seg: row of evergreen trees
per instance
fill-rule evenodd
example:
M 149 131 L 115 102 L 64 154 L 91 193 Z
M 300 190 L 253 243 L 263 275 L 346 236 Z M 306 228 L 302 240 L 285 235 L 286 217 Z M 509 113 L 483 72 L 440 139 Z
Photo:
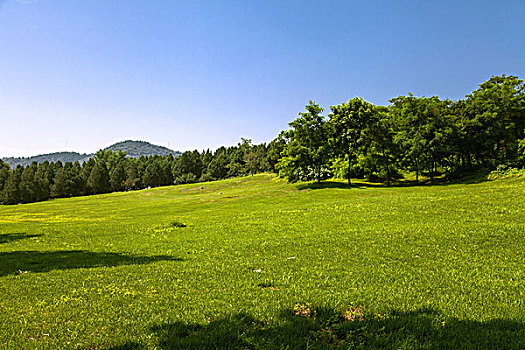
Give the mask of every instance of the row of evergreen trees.
M 82 164 L 78 162 L 51 162 L 33 163 L 27 167 L 19 166 L 12 170 L 6 163 L 0 161 L 0 203 L 7 204 L 27 203 L 46 200 L 50 198 L 69 197 L 120 191 L 141 189 L 150 187 L 215 180 L 245 175 L 273 169 L 267 158 L 267 148 L 265 144 L 253 145 L 250 140 L 242 139 L 238 145 L 227 148 L 221 147 L 214 152 L 206 151 L 189 151 L 176 158 L 171 155 L 143 157 L 137 159 L 126 157 L 126 153 L 101 150 L 90 160 Z
M 291 181 L 315 179 L 319 181 L 330 176 L 352 178 L 357 177 L 390 182 L 406 171 L 415 171 L 417 181 L 423 172 L 434 182 L 435 175 L 443 172 L 449 177 L 460 176 L 479 168 L 491 169 L 501 165 L 523 168 L 525 164 L 525 85 L 518 77 L 502 75 L 490 78 L 462 100 L 454 101 L 430 97 L 400 96 L 392 99 L 390 106 L 376 106 L 358 97 L 331 108 L 327 119 L 322 115 L 323 109 L 313 102 L 308 103 L 305 111 L 289 124 L 291 128 L 280 133 L 278 137 L 268 144 L 252 145 L 251 140 L 244 139 L 236 146 L 219 148 L 215 151 L 189 151 L 176 158 L 171 155 L 134 158 L 126 157 L 126 153 L 100 150 L 94 157 L 82 164 L 76 162 L 34 163 L 26 167 L 19 166 L 14 170 L 0 160 L 0 203 L 7 204 L 26 203 L 45 200 L 49 198 L 66 197 L 130 190 L 167 185 L 208 181 L 252 174 L 262 171 L 276 172 Z
M 330 107 L 328 118 L 322 116 L 323 109 L 313 102 L 306 106 L 306 111 L 289 124 L 292 129 L 282 132 L 276 141 L 282 148 L 281 156 L 277 165 L 281 176 L 287 177 L 290 181 L 315 179 L 319 181 L 328 176 L 334 175 L 347 178 L 360 177 L 383 180 L 390 183 L 391 179 L 407 171 L 415 171 L 416 181 L 423 172 L 429 176 L 433 184 L 436 173 L 444 173 L 450 177 L 459 176 L 478 168 L 494 168 L 498 165 L 525 167 L 525 85 L 517 76 L 492 76 L 464 99 L 458 101 L 442 100 L 437 97 L 416 97 L 411 94 L 392 98 L 390 106 L 376 106 L 358 97 L 339 105 Z

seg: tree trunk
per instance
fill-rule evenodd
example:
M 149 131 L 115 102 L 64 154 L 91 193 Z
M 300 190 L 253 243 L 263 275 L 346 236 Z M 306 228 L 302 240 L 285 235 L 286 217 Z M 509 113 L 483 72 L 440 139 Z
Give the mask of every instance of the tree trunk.
M 351 186 L 351 170 L 350 172 L 351 166 L 351 152 L 349 152 L 347 153 L 348 159 L 348 168 L 347 177 L 348 185 Z
M 387 179 L 387 186 L 389 186 L 390 188 L 391 183 L 390 168 L 389 163 L 389 159 L 387 155 L 386 157 Z
M 418 163 L 416 160 L 416 184 L 419 184 L 419 170 Z
M 434 185 L 434 164 L 435 164 L 434 160 L 432 160 L 430 172 L 431 184 Z

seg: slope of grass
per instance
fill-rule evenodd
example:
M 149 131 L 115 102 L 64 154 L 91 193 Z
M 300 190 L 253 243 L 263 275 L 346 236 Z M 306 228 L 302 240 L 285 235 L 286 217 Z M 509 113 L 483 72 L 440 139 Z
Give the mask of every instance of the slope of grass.
M 520 178 L 481 183 L 389 188 L 360 182 L 348 189 L 343 182 L 329 182 L 320 187 L 306 184 L 289 184 L 268 174 L 216 182 L 0 207 L 0 348 L 24 349 L 57 348 L 101 349 L 302 348 L 525 348 L 525 180 Z

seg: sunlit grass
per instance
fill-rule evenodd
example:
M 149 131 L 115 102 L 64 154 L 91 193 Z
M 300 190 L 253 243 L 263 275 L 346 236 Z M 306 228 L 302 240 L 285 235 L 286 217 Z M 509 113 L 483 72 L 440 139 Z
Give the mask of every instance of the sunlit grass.
M 62 199 L 26 205 L 0 207 L 0 344 L 6 348 L 172 348 L 273 348 L 380 347 L 395 348 L 492 347 L 521 348 L 525 346 L 525 180 L 520 178 L 478 183 L 390 188 L 361 182 L 348 189 L 344 182 L 328 182 L 320 187 L 307 184 L 289 184 L 268 174 L 238 179 L 97 196 Z

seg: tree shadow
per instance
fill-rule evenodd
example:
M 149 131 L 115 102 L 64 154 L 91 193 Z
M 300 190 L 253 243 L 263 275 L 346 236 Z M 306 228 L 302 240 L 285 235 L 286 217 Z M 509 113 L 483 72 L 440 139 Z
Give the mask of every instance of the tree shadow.
M 348 189 L 352 187 L 353 186 L 350 186 L 346 183 L 335 181 L 323 181 L 319 183 L 317 182 L 306 183 L 302 183 L 295 186 L 299 190 L 309 190 L 326 189 L 333 188 L 344 189 Z
M 164 255 L 150 256 L 127 255 L 118 253 L 99 252 L 95 252 L 80 250 L 65 250 L 63 251 L 28 251 L 0 252 L 0 276 L 30 272 L 40 273 L 41 272 L 48 272 L 52 270 L 64 270 L 71 269 L 140 264 L 145 264 L 160 261 L 181 261 L 182 259 Z
M 341 189 L 351 189 L 374 188 L 401 187 L 417 185 L 415 182 L 405 180 L 405 181 L 393 183 L 389 187 L 386 183 L 378 182 L 352 182 L 351 186 L 347 182 L 333 181 L 323 181 L 319 183 L 315 182 L 298 184 L 296 187 L 299 190 L 313 190 L 334 188 Z
M 403 179 L 399 180 L 393 180 L 390 186 L 385 182 L 360 182 L 363 181 L 353 182 L 350 186 L 348 183 L 339 181 L 323 181 L 319 183 L 315 182 L 303 183 L 296 185 L 297 190 L 312 190 L 336 188 L 339 189 L 355 189 L 378 188 L 396 188 L 403 187 L 426 186 L 446 186 L 458 184 L 464 184 L 466 185 L 483 183 L 489 181 L 486 176 L 473 175 L 471 176 L 467 176 L 452 180 L 444 178 L 440 178 L 435 180 L 434 184 L 431 183 L 429 179 L 421 180 L 420 181 Z
M 37 234 L 17 233 L 8 233 L 6 234 L 0 234 L 0 244 L 10 243 L 11 242 L 19 240 L 33 238 L 43 236 L 43 234 Z
M 271 323 L 259 320 L 247 314 L 243 313 L 211 321 L 207 324 L 176 322 L 154 326 L 151 330 L 154 334 L 157 342 L 156 346 L 161 349 L 350 349 L 356 348 L 379 349 L 397 349 L 401 348 L 414 349 L 521 349 L 525 347 L 525 324 L 510 320 L 498 319 L 482 322 L 446 317 L 431 309 L 424 309 L 408 312 L 393 311 L 384 315 L 367 314 L 360 309 L 354 308 L 343 312 L 328 308 L 287 310 Z M 129 342 L 111 349 L 138 349 L 145 348 L 141 343 Z

